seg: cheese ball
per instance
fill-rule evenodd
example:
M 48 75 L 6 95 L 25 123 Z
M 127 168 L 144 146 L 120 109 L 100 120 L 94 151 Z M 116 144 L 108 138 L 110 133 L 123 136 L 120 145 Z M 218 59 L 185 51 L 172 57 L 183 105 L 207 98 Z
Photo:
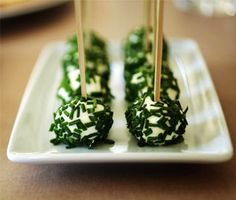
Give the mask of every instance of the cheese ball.
M 110 73 L 109 60 L 107 56 L 107 53 L 106 46 L 105 42 L 101 39 L 94 33 L 92 33 L 90 38 L 91 40 L 91 44 L 85 46 L 86 66 L 87 71 L 90 71 L 96 74 L 101 76 L 104 79 L 108 80 L 109 78 Z M 62 60 L 63 69 L 65 76 L 66 76 L 68 72 L 72 69 L 77 69 L 79 68 L 78 63 L 78 54 L 77 39 L 76 35 L 74 35 L 67 41 L 66 46 L 66 50 Z M 85 41 L 87 37 L 88 37 L 85 33 Z
M 149 40 L 149 48 L 147 51 L 145 48 L 146 32 L 144 27 L 139 27 L 131 32 L 126 39 L 124 43 L 124 50 L 125 56 L 126 58 L 130 57 L 134 57 L 139 52 L 147 52 L 151 53 L 152 52 L 153 40 L 153 32 L 151 28 L 150 27 Z M 163 50 L 162 55 L 163 61 L 167 61 L 168 59 L 168 52 L 169 50 L 167 41 L 164 38 L 163 40 Z
M 186 125 L 187 127 L 186 113 L 188 109 L 183 110 L 179 102 L 180 101 L 173 101 L 168 99 L 157 102 L 153 102 L 153 96 L 147 94 L 143 97 L 138 100 L 128 108 L 125 114 L 127 122 L 127 126 L 131 134 L 135 136 L 138 141 L 138 146 L 158 146 L 174 144 L 184 141 L 183 134 L 184 136 Z
M 133 74 L 129 74 L 130 77 L 127 76 L 127 79 L 125 83 L 125 99 L 129 102 L 134 102 L 137 98 L 141 98 L 144 94 L 151 91 L 153 87 L 153 70 L 150 70 L 144 67 L 142 67 Z
M 67 103 L 59 107 L 59 108 L 54 114 L 54 118 L 49 131 L 54 132 L 56 136 L 51 142 L 56 145 L 62 143 L 66 145 L 66 148 L 70 148 L 78 146 L 86 146 L 90 148 L 97 144 L 97 143 L 106 141 L 109 131 L 113 123 L 113 113 L 108 106 L 104 104 L 99 100 L 95 98 L 90 97 L 86 98 L 82 97 L 77 97 Z
M 152 93 L 154 89 L 153 90 L 154 84 L 154 69 L 146 66 L 141 66 L 136 70 L 131 73 L 126 72 L 125 77 L 126 75 L 125 90 L 125 97 L 128 102 L 134 102 L 137 98 L 141 98 L 146 92 L 148 92 Z M 180 90 L 178 84 L 177 79 L 175 78 L 173 73 L 167 65 L 168 64 L 164 64 L 162 65 L 161 86 L 161 97 L 166 98 L 168 98 L 172 100 L 176 100 L 178 99 L 180 94 Z
M 81 95 L 80 73 L 80 69 L 73 69 L 68 72 L 67 76 L 64 77 L 59 87 L 57 92 L 57 96 L 61 102 L 62 104 L 66 103 L 70 101 L 75 97 Z M 111 95 L 110 89 L 106 80 L 103 79 L 99 76 L 95 74 L 87 72 L 86 75 L 86 86 L 87 92 L 89 96 L 97 98 L 101 100 L 105 103 L 110 103 L 112 98 L 112 93 Z

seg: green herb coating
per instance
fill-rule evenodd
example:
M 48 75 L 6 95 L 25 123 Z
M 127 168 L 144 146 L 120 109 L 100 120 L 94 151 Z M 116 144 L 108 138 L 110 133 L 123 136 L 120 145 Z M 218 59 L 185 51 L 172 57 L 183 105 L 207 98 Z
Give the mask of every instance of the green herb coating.
M 184 141 L 183 134 L 184 136 L 186 125 L 187 127 L 186 113 L 188 109 L 183 110 L 178 100 L 174 101 L 167 99 L 163 99 L 159 102 L 153 102 L 153 96 L 149 94 L 145 94 L 143 98 L 138 99 L 136 102 L 129 106 L 125 114 L 127 122 L 127 126 L 131 134 L 135 136 L 138 141 L 138 145 L 143 146 L 158 146 L 174 144 Z
M 97 144 L 103 142 L 107 142 L 107 137 L 110 129 L 113 123 L 113 113 L 108 106 L 102 103 L 103 102 L 89 96 L 86 100 L 84 97 L 76 97 L 68 103 L 59 107 L 59 108 L 54 114 L 54 118 L 49 130 L 55 133 L 56 137 L 49 141 L 56 145 L 62 143 L 66 145 L 66 148 L 70 148 L 80 146 L 86 146 L 89 148 L 91 148 Z M 67 113 L 73 113 L 71 118 L 67 116 Z M 95 111 L 89 113 L 87 109 L 92 109 Z M 86 109 L 83 111 L 84 107 Z M 78 116 L 78 112 L 80 113 Z
M 96 74 L 101 76 L 104 79 L 108 80 L 109 78 L 110 73 L 109 60 L 107 56 L 107 53 L 105 41 L 97 36 L 95 33 L 91 32 L 91 37 L 90 35 L 91 43 L 89 46 L 85 44 L 86 67 L 87 71 L 90 71 Z M 69 71 L 74 69 L 78 69 L 79 68 L 78 63 L 78 56 L 77 39 L 76 35 L 74 35 L 67 41 L 66 48 L 66 52 L 63 57 L 62 63 L 65 76 L 66 76 Z M 85 34 L 85 41 L 88 36 L 89 35 Z
M 146 32 L 143 26 L 132 31 L 128 36 L 124 43 L 124 49 L 125 57 L 132 57 L 136 56 L 138 52 L 143 52 L 145 48 L 146 41 Z M 168 54 L 169 48 L 168 50 L 168 45 L 165 39 L 163 39 L 163 61 L 167 61 L 168 59 Z M 153 37 L 153 33 L 151 28 L 150 27 L 149 40 L 150 40 L 149 45 L 149 49 L 146 51 L 150 53 L 152 52 Z
M 154 81 L 154 72 L 153 68 L 145 66 L 141 66 L 135 70 L 131 73 L 129 71 L 125 71 L 126 82 L 125 83 L 125 97 L 128 102 L 133 102 L 138 98 L 140 98 L 147 92 L 153 93 Z M 180 90 L 178 85 L 177 80 L 174 76 L 173 73 L 167 65 L 165 62 L 162 66 L 161 88 L 161 98 L 168 98 L 172 100 L 176 100 L 178 99 L 180 94 Z

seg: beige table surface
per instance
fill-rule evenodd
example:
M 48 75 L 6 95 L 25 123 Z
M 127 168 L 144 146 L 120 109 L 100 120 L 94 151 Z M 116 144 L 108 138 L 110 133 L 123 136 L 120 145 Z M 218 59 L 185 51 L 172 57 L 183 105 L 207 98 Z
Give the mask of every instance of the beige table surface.
M 74 25 L 73 8 L 71 4 L 67 5 L 36 14 L 14 19 L 5 20 L 1 21 L 0 65 L 0 182 L 0 199 L 94 199 L 104 200 L 109 199 L 167 199 L 190 199 L 227 200 L 236 199 L 236 161 L 235 157 L 227 163 L 207 165 L 193 164 L 85 164 L 37 165 L 16 164 L 9 161 L 6 156 L 6 150 L 10 134 L 23 93 L 32 69 L 42 47 L 51 41 L 64 40 L 74 32 Z M 170 1 L 166 1 L 165 24 L 165 32 L 167 36 L 194 38 L 198 42 L 207 62 L 223 108 L 234 146 L 236 146 L 236 110 L 235 106 L 236 98 L 236 17 L 230 18 L 206 18 L 177 11 Z M 117 40 L 124 36 L 131 27 L 140 22 L 141 2 L 133 0 L 128 2 L 123 0 L 117 1 L 106 0 L 104 1 L 93 1 L 96 8 L 94 25 L 96 29 L 111 39 Z M 134 11 L 140 9 L 140 13 Z

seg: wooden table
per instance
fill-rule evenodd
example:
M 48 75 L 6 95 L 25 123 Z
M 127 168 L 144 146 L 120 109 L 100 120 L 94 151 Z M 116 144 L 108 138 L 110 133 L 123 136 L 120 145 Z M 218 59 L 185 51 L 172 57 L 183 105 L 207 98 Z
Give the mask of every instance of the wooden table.
M 37 57 L 43 46 L 52 41 L 59 40 L 64 40 L 74 32 L 74 20 L 72 3 L 67 5 L 31 15 L 18 18 L 1 21 L 0 72 L 0 136 L 0 199 L 99 199 L 103 200 L 108 199 L 163 199 L 167 200 L 172 199 L 210 199 L 218 200 L 225 199 L 236 199 L 236 158 L 226 163 L 206 165 L 194 164 L 92 164 L 34 165 L 18 164 L 10 162 L 6 156 L 6 150 L 9 138 L 23 92 Z M 236 97 L 236 54 L 236 18 L 206 18 L 192 14 L 181 13 L 175 9 L 170 1 L 166 1 L 165 24 L 165 32 L 167 36 L 184 37 L 190 37 L 196 40 L 199 44 L 206 60 L 218 93 L 225 115 L 234 146 L 236 145 L 236 111 L 235 107 Z M 103 32 L 108 29 L 104 35 L 109 38 L 116 40 L 125 36 L 130 28 L 141 21 L 141 13 L 134 10 L 142 9 L 140 1 L 106 1 L 93 1 L 97 8 L 95 15 L 99 16 L 96 26 L 97 30 Z

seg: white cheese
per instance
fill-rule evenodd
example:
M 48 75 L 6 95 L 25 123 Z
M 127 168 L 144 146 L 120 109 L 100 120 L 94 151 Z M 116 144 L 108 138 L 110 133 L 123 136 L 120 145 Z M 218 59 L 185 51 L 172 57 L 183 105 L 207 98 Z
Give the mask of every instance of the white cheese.
M 141 72 L 137 73 L 132 76 L 131 83 L 134 84 L 138 84 L 143 82 L 144 81 L 145 81 L 144 77 L 143 77 Z
M 76 70 L 71 70 L 68 74 L 69 79 L 70 81 L 70 85 L 72 89 L 73 90 L 77 90 L 80 86 L 80 81 L 78 81 L 79 76 L 80 74 L 80 70 L 78 69 L 74 69 Z
M 129 38 L 130 43 L 137 43 L 139 39 L 140 38 L 136 35 L 131 35 Z
M 174 90 L 170 88 L 168 88 L 167 91 L 167 93 L 170 99 L 175 100 L 176 99 L 177 91 Z
M 62 88 L 59 88 L 58 92 L 58 96 L 62 97 L 66 102 L 70 100 L 71 99 L 68 92 L 64 89 L 66 88 L 60 87 Z
M 87 88 L 86 87 L 87 91 L 87 92 L 89 95 L 94 92 L 101 92 L 102 88 L 101 87 L 101 77 L 96 75 L 95 74 L 94 79 L 90 79 L 90 83 L 88 83 L 86 84 Z M 71 71 L 68 74 L 69 79 L 71 88 L 75 91 L 76 90 L 80 87 L 80 81 L 78 80 L 80 75 L 80 71 L 79 69 L 75 69 Z
M 87 88 L 85 89 L 87 89 L 87 93 L 90 94 L 94 92 L 100 92 L 102 91 L 101 84 L 101 77 L 96 75 L 95 75 L 94 79 L 90 79 L 90 83 L 88 85 L 88 83 L 86 84 Z

